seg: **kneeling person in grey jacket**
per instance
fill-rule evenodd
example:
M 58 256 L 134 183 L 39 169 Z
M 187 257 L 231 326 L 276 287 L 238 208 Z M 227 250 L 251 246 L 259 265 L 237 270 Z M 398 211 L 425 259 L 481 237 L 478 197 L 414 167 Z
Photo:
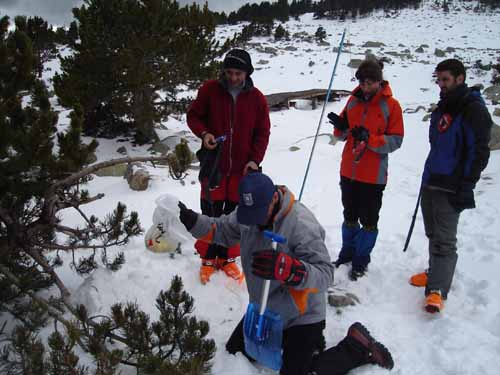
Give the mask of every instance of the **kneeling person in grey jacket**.
M 393 367 L 393 360 L 388 350 L 373 338 L 361 323 L 355 323 L 349 328 L 347 336 L 336 346 L 324 351 L 323 330 L 325 326 L 326 304 L 325 293 L 333 281 L 334 269 L 325 244 L 325 231 L 310 210 L 295 199 L 293 194 L 284 186 L 275 186 L 271 179 L 263 173 L 256 172 L 246 175 L 241 181 L 239 187 L 239 204 L 237 210 L 228 215 L 215 218 L 195 213 L 179 201 L 180 220 L 195 238 L 229 247 L 240 242 L 242 267 L 246 278 L 250 303 L 259 303 L 264 280 L 271 280 L 267 308 L 279 314 L 283 322 L 282 365 L 280 375 L 333 374 L 343 374 L 360 365 L 374 363 L 389 369 Z M 245 352 L 242 318 L 225 347 L 232 354 L 241 352 L 248 356 Z M 264 230 L 271 230 L 287 239 L 286 244 L 279 244 L 276 252 L 271 247 L 271 241 L 262 235 Z

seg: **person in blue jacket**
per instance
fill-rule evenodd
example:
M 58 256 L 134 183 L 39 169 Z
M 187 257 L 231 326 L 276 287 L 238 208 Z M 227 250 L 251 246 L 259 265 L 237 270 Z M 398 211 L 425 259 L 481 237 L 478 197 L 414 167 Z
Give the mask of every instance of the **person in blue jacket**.
M 492 121 L 478 88 L 465 85 L 466 73 L 464 65 L 458 59 L 448 59 L 439 63 L 435 70 L 436 81 L 440 89 L 440 99 L 437 108 L 432 112 L 429 131 L 430 151 L 426 160 L 422 180 L 421 205 L 426 235 L 429 241 L 429 268 L 424 272 L 411 276 L 410 283 L 415 286 L 425 287 L 425 309 L 430 313 L 441 312 L 451 286 L 457 260 L 457 230 L 460 214 L 464 209 L 475 208 L 474 188 L 488 162 L 490 151 L 488 146 L 491 134 Z

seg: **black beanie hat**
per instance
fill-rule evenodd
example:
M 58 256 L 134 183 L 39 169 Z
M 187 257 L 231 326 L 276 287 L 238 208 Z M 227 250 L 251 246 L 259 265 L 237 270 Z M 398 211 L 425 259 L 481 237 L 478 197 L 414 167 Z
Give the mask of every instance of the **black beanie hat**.
M 355 76 L 357 79 L 362 81 L 366 79 L 371 79 L 375 81 L 382 81 L 383 79 L 382 68 L 383 70 L 383 63 L 373 59 L 369 59 L 362 62 L 356 72 Z
M 231 68 L 240 70 L 245 71 L 249 75 L 253 74 L 254 69 L 252 65 L 250 56 L 245 50 L 239 49 L 233 49 L 227 53 L 224 59 L 223 64 L 223 69 L 231 69 Z

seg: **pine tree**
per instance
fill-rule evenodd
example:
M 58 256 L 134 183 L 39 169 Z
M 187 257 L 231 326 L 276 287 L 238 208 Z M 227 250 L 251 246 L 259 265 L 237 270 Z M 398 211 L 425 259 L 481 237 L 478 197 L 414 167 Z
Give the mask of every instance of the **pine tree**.
M 280 40 L 286 37 L 287 37 L 288 34 L 285 28 L 280 24 L 275 30 L 274 36 L 276 40 Z
M 127 133 L 131 126 L 135 131 L 136 141 L 142 143 L 156 140 L 154 125 L 167 115 L 170 108 L 176 103 L 179 85 L 184 84 L 191 88 L 196 86 L 203 80 L 215 74 L 214 67 L 211 63 L 218 54 L 214 36 L 216 20 L 206 5 L 202 8 L 195 4 L 181 8 L 175 0 L 85 0 L 84 5 L 73 11 L 79 25 L 80 43 L 75 44 L 75 54 L 61 60 L 62 73 L 54 78 L 55 89 L 63 106 L 73 108 L 80 103 L 84 117 L 84 130 L 86 134 L 109 136 Z
M 136 212 L 127 214 L 126 206 L 119 203 L 113 213 L 102 219 L 86 214 L 82 206 L 103 198 L 103 193 L 92 196 L 81 187 L 91 179 L 91 174 L 102 168 L 120 163 L 138 161 L 164 161 L 165 157 L 147 157 L 125 158 L 88 165 L 89 156 L 97 147 L 95 140 L 85 145 L 81 138 L 83 119 L 81 107 L 76 106 L 71 115 L 71 124 L 66 132 L 57 132 L 57 115 L 51 106 L 47 89 L 44 83 L 36 78 L 31 40 L 19 27 L 9 33 L 9 17 L 3 17 L 0 21 L 0 131 L 0 260 L 0 341 L 3 348 L 0 354 L 0 373 L 34 375 L 43 374 L 88 374 L 87 369 L 81 366 L 74 350 L 76 346 L 93 356 L 96 364 L 95 375 L 111 375 L 119 371 L 120 365 L 134 359 L 133 365 L 146 374 L 149 368 L 158 368 L 157 374 L 164 373 L 163 369 L 175 369 L 179 373 L 204 374 L 215 349 L 212 341 L 205 338 L 208 332 L 208 324 L 191 317 L 193 300 L 183 292 L 180 280 L 173 283 L 173 289 L 159 297 L 158 303 L 163 318 L 161 322 L 146 327 L 152 341 L 136 344 L 141 332 L 127 331 L 129 327 L 139 328 L 138 321 L 125 314 L 127 320 L 121 325 L 111 325 L 113 311 L 109 318 L 97 321 L 86 313 L 85 308 L 72 306 L 70 293 L 57 271 L 62 262 L 59 252 L 73 253 L 72 267 L 80 274 L 86 274 L 97 268 L 99 255 L 103 266 L 115 272 L 126 261 L 122 252 L 110 260 L 106 250 L 111 247 L 126 244 L 130 238 L 143 232 Z M 36 332 L 53 319 L 64 326 L 64 335 L 56 332 L 48 340 L 49 354 Z M 72 210 L 79 215 L 85 224 L 77 227 L 66 226 L 60 219 L 61 210 Z M 135 316 L 147 317 L 136 306 L 131 309 Z M 111 346 L 110 340 L 120 342 L 124 348 L 119 350 Z M 91 254 L 75 260 L 82 248 Z M 145 359 L 137 354 L 139 349 L 149 356 Z M 170 347 L 167 353 L 160 349 L 165 346 Z M 17 328 L 10 329 L 14 322 L 18 324 Z
M 326 30 L 321 26 L 319 26 L 315 33 L 315 38 L 320 42 L 324 40 L 327 36 Z

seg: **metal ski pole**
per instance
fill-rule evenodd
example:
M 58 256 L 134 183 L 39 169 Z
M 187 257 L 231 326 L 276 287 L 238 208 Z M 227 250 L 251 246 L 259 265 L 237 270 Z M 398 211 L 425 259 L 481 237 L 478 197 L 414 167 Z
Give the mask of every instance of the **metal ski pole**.
M 299 202 L 302 196 L 306 180 L 308 176 L 309 170 L 316 144 L 320 128 L 323 118 L 326 106 L 328 102 L 335 74 L 342 49 L 346 32 L 346 29 L 344 29 L 337 54 L 335 64 L 332 73 L 328 88 L 326 97 L 323 106 L 320 118 L 314 139 L 306 170 L 300 192 L 299 197 Z
M 416 205 L 412 219 L 405 243 L 403 250 L 405 253 L 407 249 L 409 244 L 414 227 L 417 214 L 420 203 L 422 192 L 422 187 L 420 187 Z

